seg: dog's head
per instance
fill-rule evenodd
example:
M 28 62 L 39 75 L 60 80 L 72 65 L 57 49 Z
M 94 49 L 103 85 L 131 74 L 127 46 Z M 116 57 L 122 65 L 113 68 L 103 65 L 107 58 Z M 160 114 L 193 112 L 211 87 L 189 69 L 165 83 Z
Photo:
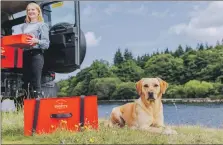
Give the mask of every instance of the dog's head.
M 162 94 L 165 94 L 166 90 L 168 86 L 168 83 L 159 78 L 142 78 L 141 80 L 136 83 L 136 87 L 137 93 L 141 96 L 139 97 L 144 97 L 143 99 L 145 98 L 146 100 L 151 101 L 155 100 L 162 97 Z

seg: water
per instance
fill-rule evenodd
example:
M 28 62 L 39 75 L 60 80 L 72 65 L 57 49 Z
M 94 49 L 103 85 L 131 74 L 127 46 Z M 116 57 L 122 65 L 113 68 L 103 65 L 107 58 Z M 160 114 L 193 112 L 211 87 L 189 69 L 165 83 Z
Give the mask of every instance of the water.
M 174 125 L 198 125 L 208 127 L 219 128 L 223 128 L 223 103 L 219 104 L 215 103 L 191 104 L 180 104 L 174 103 L 176 104 L 164 104 L 164 120 L 165 124 Z M 115 103 L 117 104 L 99 104 L 98 108 L 99 114 L 99 118 L 108 118 L 112 108 L 121 104 Z
M 180 104 L 175 103 L 171 104 L 164 104 L 164 118 L 165 124 L 174 125 L 197 125 L 216 128 L 223 128 L 223 103 L 212 103 L 188 104 Z M 123 103 L 103 104 L 99 103 L 98 108 L 99 118 L 108 118 L 112 108 L 122 104 Z M 8 100 L 6 100 L 1 104 L 2 108 L 1 111 L 11 110 L 11 111 L 15 110 L 15 108 L 13 102 Z

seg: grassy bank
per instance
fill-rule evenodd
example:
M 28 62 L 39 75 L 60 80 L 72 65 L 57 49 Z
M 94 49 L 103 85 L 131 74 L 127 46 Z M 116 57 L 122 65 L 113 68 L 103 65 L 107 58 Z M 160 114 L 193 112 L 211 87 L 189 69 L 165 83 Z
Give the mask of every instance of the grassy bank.
M 52 134 L 48 135 L 36 135 L 32 137 L 27 137 L 23 136 L 23 116 L 22 112 L 17 113 L 2 113 L 2 143 L 5 144 L 34 144 L 32 143 L 39 144 L 58 144 L 62 142 L 65 144 L 74 143 L 82 143 L 105 144 L 137 144 L 142 143 L 149 144 L 147 143 L 160 144 L 174 144 L 178 143 L 183 144 L 203 144 L 207 143 L 214 144 L 218 144 L 223 143 L 223 129 L 218 129 L 204 128 L 197 126 L 178 126 L 174 127 L 179 134 L 173 136 L 169 136 L 154 134 L 149 133 L 141 131 L 134 131 L 127 128 L 119 129 L 110 129 L 102 126 L 103 122 L 104 121 L 100 120 L 100 127 L 98 131 L 86 131 L 77 133 L 73 133 L 66 131 L 58 131 Z

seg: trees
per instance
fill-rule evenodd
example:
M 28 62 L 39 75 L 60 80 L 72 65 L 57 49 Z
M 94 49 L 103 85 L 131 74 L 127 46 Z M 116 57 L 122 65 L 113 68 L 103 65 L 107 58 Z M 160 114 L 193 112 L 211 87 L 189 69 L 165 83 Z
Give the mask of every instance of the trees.
M 123 56 L 121 52 L 120 47 L 116 53 L 115 52 L 114 61 L 114 65 L 118 65 L 122 63 L 124 60 Z
M 184 51 L 181 45 L 179 45 L 177 50 L 174 52 L 174 56 L 177 57 L 179 57 L 184 54 Z
M 90 84 L 89 85 L 89 93 L 92 94 L 97 95 L 99 99 L 101 99 L 108 100 L 112 98 L 112 96 L 116 89 L 119 83 L 120 85 L 121 81 L 119 78 L 115 77 L 107 77 L 105 78 L 99 78 L 91 80 Z
M 124 82 L 122 83 L 117 85 L 117 89 L 115 91 L 112 96 L 112 99 L 133 99 L 137 98 L 137 93 L 135 89 L 135 83 L 131 82 Z
M 126 61 L 135 59 L 133 57 L 133 54 L 127 49 L 125 49 L 124 54 L 124 60 Z
M 134 82 L 138 80 L 143 76 L 144 72 L 144 70 L 136 64 L 136 62 L 132 60 L 128 60 L 126 61 L 121 64 L 115 69 L 113 69 L 113 73 L 118 77 L 124 82 L 126 82 L 130 81 Z
M 146 62 L 145 69 L 145 76 L 148 77 L 159 77 L 167 81 L 172 83 L 179 84 L 184 76 L 183 71 L 183 60 L 180 58 L 175 58 L 170 54 L 160 54 L 162 55 L 153 56 Z
M 192 48 L 187 44 L 184 50 L 180 44 L 176 50 L 172 53 L 168 47 L 163 53 L 155 52 L 151 54 L 146 53 L 142 56 L 138 56 L 136 60 L 132 53 L 126 48 L 122 54 L 120 47 L 116 52 L 114 56 L 114 64 L 110 65 L 106 60 L 96 60 L 88 67 L 83 69 L 75 76 L 69 78 L 69 79 L 58 82 L 60 89 L 58 96 L 81 95 L 97 95 L 99 99 L 128 99 L 137 97 L 135 86 L 135 83 L 143 77 L 159 77 L 168 82 L 169 86 L 166 93 L 163 97 L 174 98 L 189 98 L 193 97 L 196 98 L 200 97 L 223 98 L 223 45 L 219 42 L 214 46 L 205 46 L 199 44 L 197 48 Z

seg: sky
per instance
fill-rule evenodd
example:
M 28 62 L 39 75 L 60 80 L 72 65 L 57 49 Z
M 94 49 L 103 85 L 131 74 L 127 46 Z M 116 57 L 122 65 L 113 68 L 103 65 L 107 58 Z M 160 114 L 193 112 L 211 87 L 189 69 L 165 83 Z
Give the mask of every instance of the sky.
M 175 50 L 180 43 L 184 48 L 186 44 L 195 48 L 199 42 L 207 43 L 211 45 L 215 45 L 217 40 L 221 41 L 223 37 L 223 15 L 222 11 L 223 7 L 223 1 L 214 1 L 210 2 L 206 1 L 195 1 L 197 2 L 189 1 L 159 1 L 157 2 L 149 1 L 82 1 L 80 2 L 81 24 L 81 28 L 85 35 L 87 43 L 87 50 L 85 58 L 80 69 L 68 74 L 56 74 L 56 81 L 68 78 L 68 76 L 73 76 L 82 69 L 91 65 L 95 59 L 102 59 L 112 63 L 114 55 L 118 48 L 120 48 L 122 52 L 127 48 L 132 52 L 135 57 L 147 53 L 151 53 L 155 51 L 163 51 L 168 47 L 169 50 Z M 74 18 L 73 16 L 74 10 L 72 1 L 65 2 L 63 7 L 53 9 L 53 23 L 65 21 L 68 22 L 73 22 Z M 59 9 L 63 11 L 58 12 Z

